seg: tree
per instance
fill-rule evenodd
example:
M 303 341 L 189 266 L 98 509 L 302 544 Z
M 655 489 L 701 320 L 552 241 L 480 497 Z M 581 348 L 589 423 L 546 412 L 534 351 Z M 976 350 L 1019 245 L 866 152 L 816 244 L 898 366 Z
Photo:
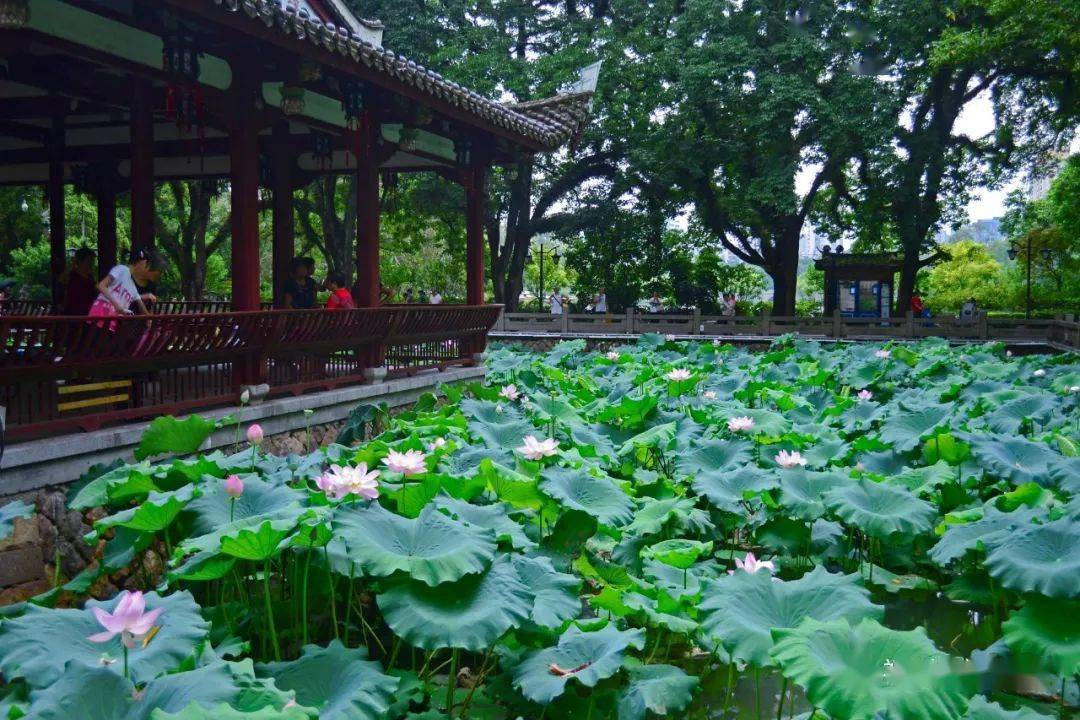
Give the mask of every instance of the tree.
M 167 286 L 171 279 L 178 284 L 177 289 L 182 297 L 193 300 L 203 299 L 205 292 L 210 290 L 219 295 L 229 291 L 225 276 L 225 264 L 219 255 L 230 236 L 228 204 L 223 196 L 223 185 L 217 180 L 197 180 L 191 181 L 171 180 L 158 185 L 155 219 L 155 241 L 173 265 L 163 282 Z
M 926 283 L 925 297 L 927 305 L 937 313 L 958 311 L 966 300 L 973 297 L 981 307 L 988 309 L 1000 309 L 1005 301 L 1001 290 L 1004 283 L 1003 269 L 984 246 L 971 240 L 963 240 L 943 247 L 942 257 L 926 273 Z

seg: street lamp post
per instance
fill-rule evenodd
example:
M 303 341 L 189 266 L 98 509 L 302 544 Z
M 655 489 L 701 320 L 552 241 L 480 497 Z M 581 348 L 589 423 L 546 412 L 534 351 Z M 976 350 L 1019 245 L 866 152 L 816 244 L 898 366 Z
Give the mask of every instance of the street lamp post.
M 539 281 L 540 285 L 538 299 L 542 312 L 545 286 L 545 276 L 544 263 L 546 251 L 546 246 L 542 242 L 538 244 L 539 262 Z M 552 250 L 550 254 L 551 260 L 557 265 L 559 261 L 560 257 L 557 250 Z M 527 258 L 527 262 L 533 262 L 531 253 Z
M 1026 245 L 1025 249 L 1026 257 L 1026 318 L 1031 320 L 1032 312 L 1032 234 L 1029 232 L 1025 234 L 1026 240 Z M 1010 259 L 1015 261 L 1019 253 L 1022 246 L 1016 239 L 1010 242 L 1010 247 L 1007 253 Z

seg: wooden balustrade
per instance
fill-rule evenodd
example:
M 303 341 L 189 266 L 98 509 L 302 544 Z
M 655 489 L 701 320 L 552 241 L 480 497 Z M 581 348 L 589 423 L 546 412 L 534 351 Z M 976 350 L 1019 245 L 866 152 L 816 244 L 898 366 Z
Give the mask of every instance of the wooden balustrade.
M 7 408 L 8 435 L 17 438 L 74 428 L 93 429 L 110 422 L 197 409 L 234 402 L 242 385 L 269 382 L 272 394 L 297 393 L 364 381 L 370 370 L 383 366 L 391 376 L 474 362 L 502 308 L 498 306 L 440 306 L 371 309 L 187 313 L 94 319 L 50 316 L 0 316 L 0 404 Z

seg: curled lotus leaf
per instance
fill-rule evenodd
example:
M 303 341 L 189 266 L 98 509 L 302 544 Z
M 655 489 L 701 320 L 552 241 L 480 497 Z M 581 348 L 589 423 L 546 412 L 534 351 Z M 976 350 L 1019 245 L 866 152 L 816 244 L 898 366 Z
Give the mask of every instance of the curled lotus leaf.
M 1003 586 L 1019 592 L 1031 592 L 1057 598 L 1074 598 L 1080 595 L 1080 526 L 1070 518 L 1064 517 L 1055 521 L 1006 534 L 997 541 L 989 551 L 985 564 L 991 576 L 998 579 Z
M 827 508 L 847 524 L 858 528 L 876 538 L 886 539 L 897 532 L 910 537 L 930 531 L 938 511 L 933 505 L 917 497 L 906 489 L 872 481 L 864 478 L 832 489 L 824 493 L 822 498 Z
M 1036 595 L 1030 595 L 1022 608 L 1012 613 L 1002 626 L 1003 639 L 1016 656 L 1022 660 L 1035 659 L 1034 669 L 1048 669 L 1056 675 L 1070 677 L 1080 672 L 1080 600 L 1044 597 Z
M 545 649 L 529 652 L 513 671 L 513 683 L 527 699 L 546 705 L 564 693 L 571 679 L 589 688 L 619 671 L 628 648 L 644 649 L 645 631 L 638 629 L 620 630 L 610 623 L 598 630 L 587 632 L 573 625 L 560 636 L 557 645 Z
M 929 553 L 930 558 L 940 565 L 945 566 L 961 558 L 969 551 L 987 548 L 1015 532 L 1032 526 L 1033 513 L 1023 509 L 1006 513 L 991 505 L 986 507 L 982 517 L 970 522 L 955 524 L 949 524 L 941 538 Z
M 593 517 L 604 526 L 615 527 L 624 525 L 632 520 L 634 505 L 629 496 L 609 478 L 592 476 L 583 469 L 552 467 L 542 471 L 539 486 L 541 491 L 567 508 L 581 511 Z
M 617 720 L 644 720 L 650 712 L 662 717 L 673 717 L 688 707 L 699 684 L 698 678 L 687 674 L 680 668 L 670 665 L 657 664 L 629 668 L 629 684 L 619 692 L 617 703 Z
M 734 471 L 706 471 L 698 473 L 692 481 L 693 490 L 699 495 L 706 497 L 711 505 L 720 510 L 731 512 L 742 512 L 742 503 L 764 492 L 778 488 L 781 482 L 776 470 L 747 466 Z

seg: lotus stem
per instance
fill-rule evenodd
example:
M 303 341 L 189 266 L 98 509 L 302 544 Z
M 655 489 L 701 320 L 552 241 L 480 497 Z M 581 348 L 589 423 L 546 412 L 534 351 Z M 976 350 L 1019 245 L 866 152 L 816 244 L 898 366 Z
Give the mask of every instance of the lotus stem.
M 727 690 L 722 711 L 722 716 L 726 716 L 733 696 L 734 688 L 735 667 L 733 659 L 729 657 L 727 685 Z
M 281 662 L 281 654 L 272 606 L 269 580 L 271 567 L 269 556 L 265 561 L 263 582 L 264 588 L 265 607 L 266 611 L 269 632 L 274 652 L 275 661 Z
M 394 666 L 402 644 L 400 637 L 395 637 L 390 656 L 386 664 L 386 669 L 388 670 Z
M 129 668 L 128 657 L 129 651 L 127 645 L 122 642 L 123 660 L 123 676 L 126 680 L 129 678 Z
M 454 694 L 456 687 L 456 679 L 458 668 L 459 650 L 455 647 L 452 651 L 450 670 L 447 685 L 446 708 L 445 712 L 448 718 L 452 717 L 452 712 L 454 704 Z
M 311 549 L 305 555 L 305 559 L 302 583 L 301 608 L 302 644 L 307 646 L 308 642 L 308 582 L 310 566 L 310 561 Z
M 760 672 L 758 667 L 754 665 L 754 670 L 753 675 L 754 679 L 755 707 L 755 716 L 757 720 L 761 720 L 761 709 L 760 686 Z
M 229 518 L 229 522 L 232 523 L 234 519 L 235 508 L 236 498 L 231 498 L 230 501 Z
M 344 635 L 344 644 L 349 647 L 350 625 L 350 620 L 352 604 L 352 597 L 354 573 L 354 566 L 350 560 L 350 572 L 345 595 L 346 601 L 346 605 L 344 622 L 345 626 Z
M 786 676 L 782 676 L 781 690 L 779 696 L 776 719 L 778 720 L 782 720 L 785 696 L 788 688 L 788 680 Z
M 596 694 L 594 689 L 590 689 L 589 698 L 589 703 L 587 713 L 586 720 L 591 720 L 595 703 L 595 698 Z
M 329 592 L 329 599 L 331 615 L 335 639 L 340 640 L 339 630 L 336 606 L 336 583 L 334 580 L 329 559 L 327 545 L 323 546 L 325 560 L 327 568 L 327 588 Z

